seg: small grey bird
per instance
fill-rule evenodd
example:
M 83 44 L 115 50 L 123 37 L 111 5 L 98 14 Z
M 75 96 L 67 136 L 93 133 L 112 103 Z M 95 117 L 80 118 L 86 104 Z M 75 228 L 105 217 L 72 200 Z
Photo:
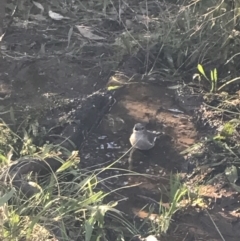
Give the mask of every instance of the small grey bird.
M 133 132 L 130 137 L 130 142 L 133 147 L 140 150 L 149 150 L 154 147 L 156 139 L 160 134 L 160 132 L 155 132 L 147 130 L 146 129 L 145 125 L 141 124 L 142 123 L 138 123 L 134 125 Z

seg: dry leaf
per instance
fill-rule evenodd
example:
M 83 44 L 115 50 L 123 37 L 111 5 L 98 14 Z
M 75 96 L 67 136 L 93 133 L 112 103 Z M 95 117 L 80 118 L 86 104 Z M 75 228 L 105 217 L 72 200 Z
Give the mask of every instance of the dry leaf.
M 65 19 L 71 19 L 69 17 L 65 17 L 61 15 L 50 10 L 49 10 L 48 14 L 50 15 L 48 16 L 54 20 L 58 20 L 57 21 Z
M 106 39 L 102 37 L 97 35 L 93 34 L 90 29 L 91 29 L 90 27 L 79 25 L 75 25 L 79 32 L 85 37 L 92 40 L 101 40 Z
M 166 87 L 169 89 L 176 90 L 174 89 L 178 89 L 183 86 L 179 84 L 178 85 L 170 86 Z
M 35 1 L 32 1 L 35 6 L 39 9 L 41 10 L 41 15 L 44 11 L 44 7 L 42 6 L 43 5 Z

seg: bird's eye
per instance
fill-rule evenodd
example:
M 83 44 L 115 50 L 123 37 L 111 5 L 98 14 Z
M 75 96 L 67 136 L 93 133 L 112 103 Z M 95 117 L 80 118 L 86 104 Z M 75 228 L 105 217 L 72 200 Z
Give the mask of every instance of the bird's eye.
M 141 125 L 135 125 L 134 130 L 137 131 L 141 131 L 145 130 L 145 126 Z

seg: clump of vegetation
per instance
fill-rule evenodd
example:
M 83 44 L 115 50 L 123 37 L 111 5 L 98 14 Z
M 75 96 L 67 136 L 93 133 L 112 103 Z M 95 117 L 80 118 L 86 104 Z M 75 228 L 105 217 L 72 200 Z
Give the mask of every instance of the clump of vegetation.
M 217 70 L 215 67 L 214 70 L 211 70 L 210 73 L 211 78 L 209 79 L 205 73 L 204 69 L 202 65 L 198 64 L 198 66 L 197 67 L 199 72 L 204 76 L 207 81 L 209 81 L 209 82 L 211 86 L 210 92 L 215 92 L 217 91 L 218 79 L 217 74 Z M 199 75 L 197 75 L 199 79 L 200 82 L 201 80 L 201 76 Z
M 1 119 L 0 122 L 1 122 L 0 125 L 0 165 L 5 164 L 6 164 L 10 161 L 12 154 L 13 151 L 16 146 L 17 142 L 19 139 L 17 135 L 7 126 L 5 122 Z
M 63 238 L 68 241 L 70 236 L 75 241 L 78 237 L 82 240 L 97 240 L 106 236 L 105 221 L 106 212 L 113 212 L 121 218 L 121 212 L 114 208 L 118 204 L 114 202 L 108 203 L 103 202 L 107 194 L 96 187 L 101 184 L 95 174 L 91 173 L 87 175 L 81 170 L 74 168 L 74 164 L 79 161 L 77 157 L 77 153 L 73 153 L 65 163 L 58 169 L 56 173 L 53 173 L 40 184 L 31 178 L 27 181 L 32 185 L 39 188 L 35 195 L 28 199 L 24 198 L 19 191 L 15 190 L 9 185 L 2 183 L 0 202 L 2 217 L 0 236 L 2 240 L 19 240 L 23 239 L 34 240 L 46 240 L 52 236 Z
M 229 137 L 233 136 L 234 133 L 236 129 L 236 125 L 235 127 L 234 124 L 230 122 L 226 122 L 228 123 L 225 123 L 222 130 L 220 135 L 224 137 Z
M 118 240 L 125 240 L 126 237 L 132 237 L 138 234 L 143 234 L 141 229 L 142 225 L 138 227 L 134 225 L 125 218 L 123 213 L 117 209 L 118 202 L 111 201 L 106 203 L 106 198 L 110 196 L 115 191 L 107 192 L 102 189 L 105 179 L 99 179 L 98 176 L 101 172 L 105 171 L 112 166 L 90 172 L 77 167 L 80 160 L 76 151 L 71 152 L 66 152 L 67 160 L 61 159 L 59 152 L 51 145 L 46 145 L 43 147 L 36 147 L 37 152 L 30 155 L 44 158 L 51 156 L 63 163 L 61 167 L 55 172 L 42 179 L 30 174 L 24 179 L 37 190 L 32 197 L 28 198 L 24 196 L 8 182 L 1 182 L 0 204 L 1 212 L 0 235 L 0 239 L 5 240 L 19 240 L 23 239 L 40 241 L 49 239 L 53 236 L 62 240 L 78 240 L 92 241 L 101 239 L 110 241 L 109 232 Z M 153 225 L 158 234 L 166 233 L 171 223 L 172 216 L 181 208 L 180 202 L 187 193 L 187 189 L 180 183 L 180 179 L 171 175 L 169 198 L 170 208 L 166 209 L 160 202 L 160 212 L 158 222 Z M 32 146 L 32 142 L 26 142 L 21 148 L 29 150 L 27 143 Z M 146 218 L 145 224 L 150 226 L 150 221 Z M 1 178 L 5 175 L 3 171 Z M 111 220 L 111 225 L 108 221 Z
M 170 184 L 168 196 L 169 196 L 169 207 L 165 208 L 162 204 L 162 202 L 160 202 L 160 207 L 159 211 L 160 217 L 158 223 L 157 229 L 158 229 L 157 233 L 161 234 L 163 233 L 165 234 L 168 230 L 172 221 L 174 214 L 185 207 L 185 204 L 180 203 L 186 198 L 187 198 L 188 191 L 187 187 L 183 184 L 181 182 L 179 175 L 172 175 L 171 173 L 170 178 Z
M 197 68 L 198 70 L 210 84 L 211 87 L 210 90 L 211 93 L 215 93 L 218 92 L 228 85 L 233 83 L 240 79 L 240 77 L 238 77 L 228 81 L 220 86 L 219 85 L 218 73 L 216 68 L 215 68 L 212 70 L 210 70 L 210 78 L 208 78 L 202 65 L 200 64 L 198 64 Z M 194 80 L 197 77 L 200 82 L 201 80 L 201 75 L 197 74 L 195 74 L 193 78 Z

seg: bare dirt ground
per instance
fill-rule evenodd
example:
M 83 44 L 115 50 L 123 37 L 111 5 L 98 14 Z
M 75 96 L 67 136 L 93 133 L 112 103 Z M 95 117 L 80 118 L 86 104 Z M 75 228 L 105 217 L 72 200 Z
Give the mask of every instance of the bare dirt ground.
M 208 167 L 193 173 L 193 170 L 204 157 L 191 157 L 180 153 L 200 140 L 204 139 L 212 130 L 208 127 L 197 126 L 192 112 L 187 112 L 176 98 L 176 92 L 166 88 L 167 84 L 159 79 L 157 83 L 148 82 L 135 78 L 134 83 L 128 84 L 118 91 L 115 104 L 110 113 L 106 116 L 97 130 L 89 136 L 80 151 L 81 159 L 81 166 L 91 169 L 98 167 L 103 167 L 115 161 L 130 148 L 129 139 L 133 126 L 137 122 L 147 122 L 149 129 L 165 131 L 165 133 L 157 142 L 155 147 L 146 156 L 136 155 L 134 162 L 134 171 L 145 174 L 149 174 L 149 178 L 141 176 L 121 176 L 128 167 L 127 156 L 123 157 L 115 166 L 123 170 L 103 173 L 103 177 L 117 175 L 115 183 L 108 184 L 112 189 L 126 185 L 137 185 L 131 188 L 120 191 L 115 196 L 116 200 L 125 198 L 119 205 L 119 209 L 125 212 L 130 220 L 139 222 L 148 216 L 148 207 L 162 198 L 164 203 L 168 204 L 168 198 L 163 191 L 168 185 L 168 179 L 171 172 L 180 173 L 189 182 L 196 180 L 205 180 L 210 178 L 207 174 L 211 173 L 211 178 L 215 175 L 223 173 L 223 168 Z M 89 94 L 106 87 L 110 79 L 118 70 L 127 75 L 141 74 L 139 70 L 139 62 L 129 64 L 131 56 L 118 61 L 110 59 L 116 51 L 108 45 L 94 41 L 79 45 L 83 38 L 76 33 L 72 38 L 76 46 L 70 51 L 67 50 L 67 34 L 70 26 L 49 20 L 45 24 L 37 25 L 34 21 L 28 23 L 28 28 L 23 28 L 15 23 L 4 39 L 3 44 L 5 48 L 0 59 L 0 106 L 2 112 L 14 108 L 15 117 L 17 121 L 23 120 L 26 112 L 33 113 L 37 118 L 44 113 L 57 105 L 61 106 L 65 100 Z M 239 212 L 240 208 L 240 196 L 222 176 L 218 176 L 212 183 L 203 187 L 200 192 L 202 197 L 208 205 L 209 214 L 200 207 L 197 203 L 195 207 L 190 207 L 174 216 L 169 232 L 160 240 L 187 241 L 199 240 L 218 241 L 222 240 L 210 217 L 213 219 L 224 238 L 229 241 L 239 240 L 240 234 Z M 208 156 L 206 163 L 211 163 L 214 152 L 218 152 L 218 147 L 211 144 L 204 158 Z M 107 36 L 111 36 L 118 33 L 119 29 L 110 30 L 102 23 L 99 27 L 105 30 Z M 8 124 L 12 124 L 8 113 L 1 116 Z M 201 104 L 197 101 L 192 105 L 197 107 Z M 124 73 L 122 65 L 127 66 Z M 44 52 L 40 51 L 44 47 Z

